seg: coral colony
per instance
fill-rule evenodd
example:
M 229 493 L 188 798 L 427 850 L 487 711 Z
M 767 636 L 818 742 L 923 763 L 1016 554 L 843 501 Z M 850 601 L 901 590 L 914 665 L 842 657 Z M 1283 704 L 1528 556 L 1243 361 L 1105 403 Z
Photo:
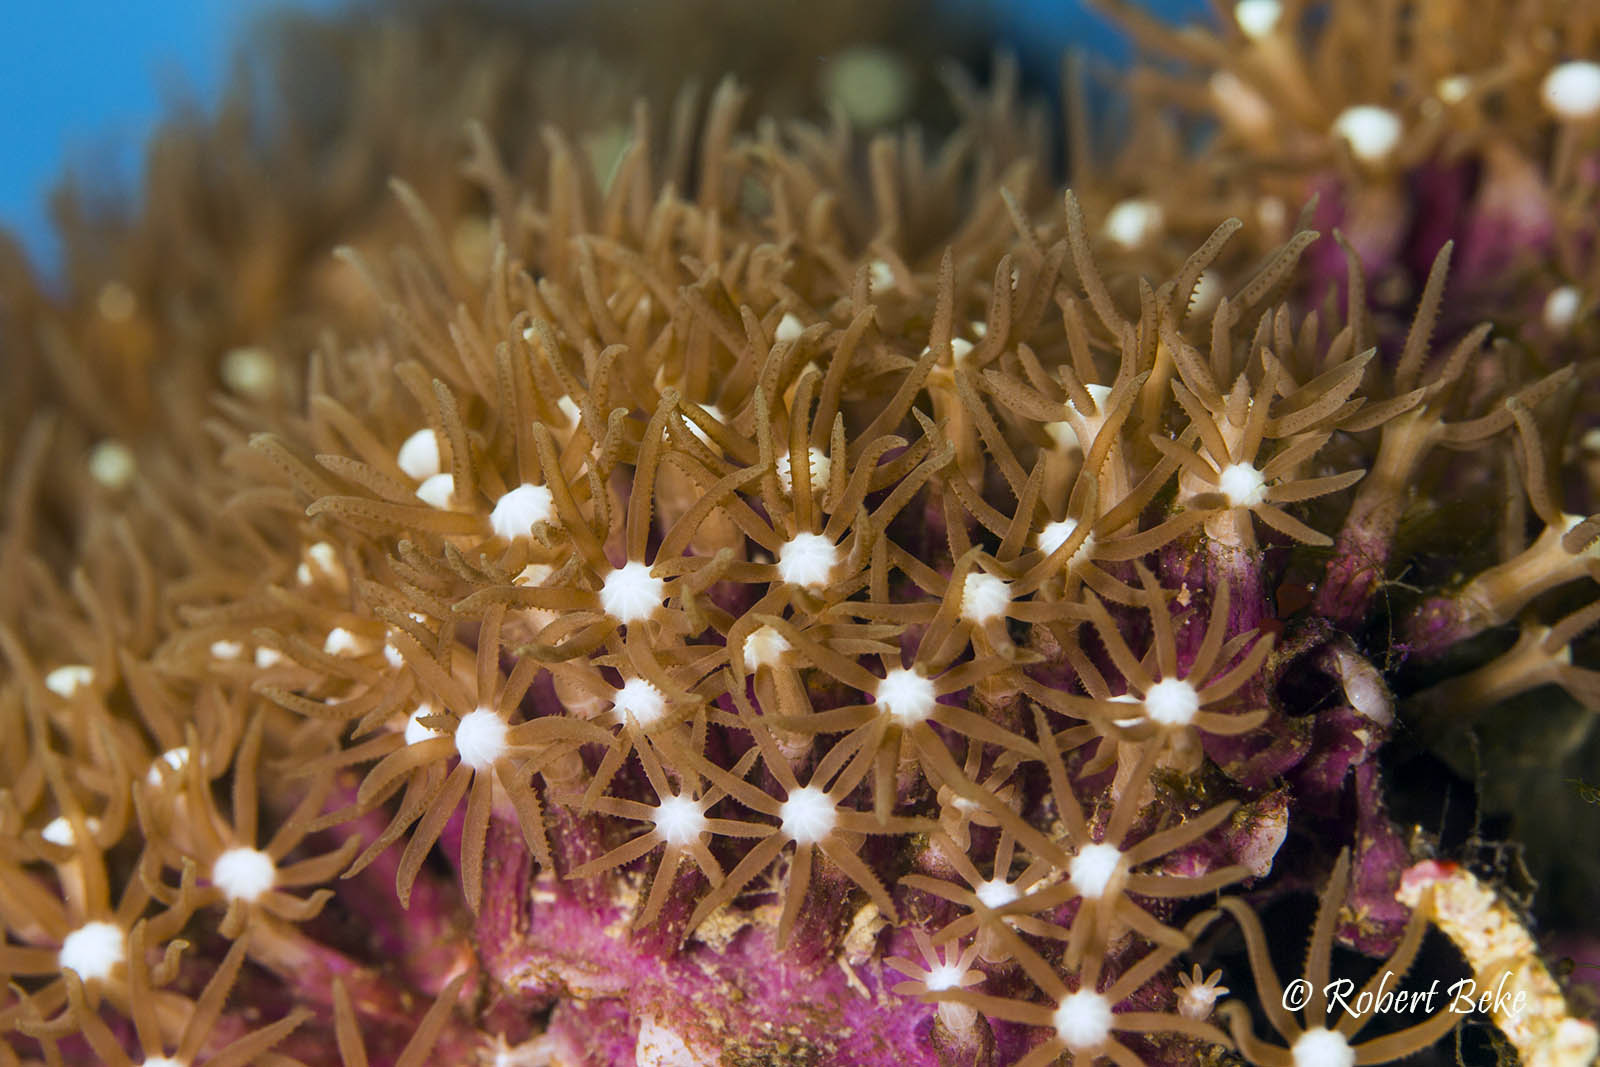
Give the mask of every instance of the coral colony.
M 1597 1034 L 1527 906 L 1479 856 L 1394 813 L 1393 746 L 1447 748 L 1503 703 L 1538 689 L 1524 721 L 1600 702 L 1585 635 L 1600 618 L 1599 418 L 1588 354 L 1600 340 L 1600 21 L 1588 5 L 1547 0 L 1241 0 L 1212 28 L 1176 29 L 1114 4 L 1150 58 L 1118 80 L 1123 120 L 1094 120 L 1076 74 L 1067 81 L 1068 176 L 1054 177 L 1051 128 L 1000 61 L 988 88 L 952 73 L 944 128 L 900 117 L 920 66 L 880 49 L 837 72 L 831 120 L 762 118 L 732 79 L 702 101 L 508 34 L 362 16 L 289 35 L 336 89 L 332 111 L 238 96 L 216 119 L 174 125 L 154 145 L 147 203 L 123 219 L 64 201 L 68 280 L 49 294 L 11 254 L 0 281 L 6 360 L 1 544 L 0 1063 L 649 1065 L 1240 1064 L 1340 1067 L 1401 1061 L 1578 1066 L 1594 1060 Z

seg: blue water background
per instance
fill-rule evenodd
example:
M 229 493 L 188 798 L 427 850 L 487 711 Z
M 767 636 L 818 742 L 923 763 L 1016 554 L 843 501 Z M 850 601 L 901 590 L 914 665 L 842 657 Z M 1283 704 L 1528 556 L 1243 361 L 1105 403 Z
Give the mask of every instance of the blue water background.
M 214 102 L 226 81 L 230 57 L 266 10 L 337 10 L 343 0 L 0 0 L 11 42 L 0 68 L 0 226 L 18 235 L 34 259 L 48 274 L 55 271 L 58 251 L 49 226 L 48 195 L 68 170 L 81 177 L 92 192 L 112 195 L 136 195 L 144 145 L 161 116 L 179 105 Z M 947 4 L 986 8 L 1000 29 L 1003 43 L 1034 69 L 1048 70 L 1067 45 L 1112 58 L 1123 51 L 1112 27 L 1074 0 L 937 0 Z M 1204 9 L 1204 0 L 1147 0 L 1146 6 L 1168 15 L 1191 16 Z

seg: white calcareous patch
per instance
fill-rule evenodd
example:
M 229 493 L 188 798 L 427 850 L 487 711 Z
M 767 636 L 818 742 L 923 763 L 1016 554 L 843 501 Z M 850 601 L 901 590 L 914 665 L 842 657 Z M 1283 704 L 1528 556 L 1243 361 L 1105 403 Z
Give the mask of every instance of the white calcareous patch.
M 276 390 L 278 378 L 276 364 L 271 353 L 264 348 L 253 346 L 242 346 L 230 350 L 224 354 L 220 367 L 220 376 L 225 386 L 236 394 L 258 400 L 267 398 Z
M 46 842 L 63 847 L 74 847 L 77 842 L 72 822 L 64 816 L 57 816 L 42 828 L 41 835 Z M 101 825 L 99 820 L 91 816 L 84 819 L 86 828 L 91 835 L 98 833 Z
M 137 472 L 136 460 L 131 450 L 119 440 L 107 439 L 99 442 L 90 450 L 87 463 L 90 475 L 96 482 L 107 489 L 115 491 L 128 487 Z
M 794 789 L 780 807 L 779 814 L 782 832 L 798 844 L 815 844 L 825 839 L 832 831 L 838 819 L 837 805 L 823 790 L 809 786 Z
M 325 574 L 334 575 L 341 573 L 342 569 L 337 550 L 333 545 L 325 541 L 318 541 L 307 547 L 306 556 Z
M 956 366 L 963 365 L 967 357 L 975 347 L 974 342 L 960 337 L 950 338 L 949 344 L 952 364 Z M 922 356 L 928 355 L 932 350 L 930 345 L 923 349 Z
M 504 756 L 507 750 L 508 725 L 493 709 L 479 708 L 462 717 L 457 725 L 455 733 L 455 743 L 462 762 L 475 770 L 482 770 L 492 765 Z
M 1242 33 L 1251 40 L 1258 41 L 1272 34 L 1277 27 L 1282 17 L 1282 5 L 1279 0 L 1239 0 L 1234 7 L 1234 18 Z
M 565 420 L 569 429 L 577 428 L 582 419 L 582 411 L 578 404 L 570 396 L 564 395 L 555 402 L 557 409 Z
M 1399 145 L 1404 129 L 1401 118 L 1389 109 L 1372 105 L 1358 105 L 1346 109 L 1334 120 L 1332 132 L 1347 143 L 1353 156 L 1359 161 L 1370 164 L 1383 162 Z
M 831 458 L 819 448 L 813 446 L 808 449 L 810 486 L 814 494 L 826 488 L 831 475 Z M 775 465 L 777 478 L 784 492 L 793 493 L 792 465 L 790 456 L 786 453 L 776 458 Z
M 889 288 L 894 284 L 895 278 L 893 270 L 887 261 L 880 259 L 874 259 L 868 263 L 868 278 L 871 291 L 875 295 Z
M 1292 1067 L 1355 1067 L 1356 1056 L 1347 1039 L 1339 1032 L 1319 1027 L 1305 1032 L 1297 1039 L 1291 1049 Z
M 125 936 L 121 928 L 111 922 L 91 921 L 67 934 L 62 943 L 58 958 L 60 969 L 74 971 L 82 981 L 104 980 L 109 977 L 113 969 L 125 959 Z
M 933 681 L 912 669 L 897 668 L 889 671 L 877 687 L 873 701 L 899 725 L 908 726 L 927 720 L 936 708 L 937 694 Z
M 265 646 L 259 646 L 254 653 L 254 663 L 257 668 L 264 670 L 275 666 L 283 660 L 283 654 L 275 649 Z
M 1048 555 L 1052 554 L 1064 546 L 1077 531 L 1079 523 L 1071 517 L 1047 524 L 1036 537 L 1036 546 Z M 1094 549 L 1094 537 L 1090 533 L 1066 561 L 1066 566 L 1069 570 L 1084 561 Z
M 513 580 L 513 584 L 524 587 L 539 587 L 555 573 L 553 567 L 547 564 L 533 563 L 524 567 Z
M 649 565 L 634 560 L 611 572 L 604 580 L 599 595 L 602 611 L 624 625 L 647 619 L 665 604 L 665 581 L 652 574 Z
M 1543 306 L 1542 319 L 1544 326 L 1553 333 L 1562 334 L 1568 332 L 1577 321 L 1583 304 L 1582 293 L 1576 286 L 1565 285 L 1552 290 L 1548 295 Z
M 1129 693 L 1124 693 L 1108 697 L 1108 702 L 1120 704 L 1137 704 L 1143 711 L 1143 703 L 1136 697 Z M 1144 720 L 1142 715 L 1122 718 L 1112 720 L 1116 725 L 1123 728 L 1131 728 L 1138 725 Z
M 961 988 L 961 983 L 967 972 L 955 963 L 943 963 L 930 968 L 924 980 L 924 987 L 931 992 L 935 992 Z
M 1159 236 L 1165 225 L 1165 215 L 1161 205 L 1149 199 L 1131 198 L 1119 202 L 1111 208 L 1105 219 L 1104 230 L 1106 237 L 1124 250 L 1131 251 L 1144 246 Z
M 529 537 L 534 526 L 540 523 L 553 521 L 555 516 L 553 493 L 543 485 L 524 483 L 504 494 L 496 503 L 490 514 L 490 524 L 494 534 L 508 540 Z
M 1058 1037 L 1073 1052 L 1098 1048 L 1110 1037 L 1113 1028 L 1114 1018 L 1110 1003 L 1104 996 L 1094 992 L 1085 990 L 1065 995 L 1051 1019 Z
M 427 428 L 415 432 L 403 442 L 397 454 L 397 464 L 406 475 L 415 481 L 420 482 L 440 473 L 442 468 L 438 438 L 434 430 Z
M 273 888 L 277 874 L 275 864 L 270 855 L 261 850 L 245 847 L 236 847 L 224 851 L 213 864 L 211 880 L 229 900 L 252 902 Z
M 213 659 L 222 660 L 237 660 L 243 655 L 244 649 L 243 643 L 231 640 L 221 639 L 212 642 L 209 647 L 209 653 Z
M 1012 600 L 1011 585 L 1005 580 L 982 571 L 974 570 L 965 577 L 962 588 L 961 617 L 973 623 L 982 624 L 1005 617 Z
M 555 573 L 554 568 L 547 564 L 533 563 L 524 567 L 513 579 L 513 584 L 522 587 L 542 587 Z M 558 613 L 550 609 L 534 607 L 527 609 L 528 617 L 540 628 L 554 621 L 558 617 Z
M 1112 845 L 1104 843 L 1095 843 L 1084 846 L 1070 861 L 1069 874 L 1072 884 L 1084 898 L 1093 900 L 1100 898 L 1116 888 L 1117 877 L 1122 869 L 1122 853 Z
M 1579 60 L 1559 64 L 1548 73 L 1541 84 L 1541 99 L 1545 107 L 1558 118 L 1567 121 L 1581 121 L 1593 119 L 1600 115 L 1600 64 L 1592 61 Z
M 654 819 L 657 831 L 666 844 L 680 847 L 694 844 L 706 828 L 706 820 L 699 803 L 691 798 L 680 795 L 673 795 L 663 798 L 657 807 Z
M 94 672 L 91 667 L 81 664 L 70 664 L 55 668 L 45 675 L 44 684 L 49 691 L 64 699 L 70 698 L 94 683 Z
M 648 728 L 661 719 L 667 711 L 667 702 L 661 690 L 651 683 L 641 678 L 631 678 L 624 682 L 613 698 L 613 706 L 620 721 L 631 717 L 639 726 Z
M 153 760 L 146 774 L 146 781 L 151 787 L 160 785 L 164 779 L 178 775 L 188 765 L 191 750 L 186 746 L 179 746 L 164 752 Z
M 1069 418 L 1045 424 L 1044 429 L 1058 449 L 1068 452 L 1077 452 L 1093 447 L 1093 441 L 1104 424 L 1107 402 L 1113 390 L 1107 386 L 1089 383 L 1085 388 L 1094 403 L 1094 412 L 1085 412 L 1070 398 L 1062 405 Z M 1086 446 L 1073 423 L 1072 416 L 1082 420 L 1091 439 Z
M 1207 315 L 1215 309 L 1224 294 L 1225 285 L 1216 270 L 1208 269 L 1201 273 L 1191 294 L 1188 306 L 1188 312 L 1193 315 Z M 1087 387 L 1092 393 L 1095 387 L 1091 385 Z
M 362 642 L 350 631 L 343 627 L 334 627 L 328 633 L 324 642 L 323 651 L 329 655 L 336 656 L 349 656 L 358 654 L 362 647 Z
M 455 495 L 455 485 L 453 475 L 449 473 L 439 473 L 424 479 L 416 492 L 416 496 L 431 507 L 441 510 L 449 510 L 453 507 Z
M 1144 695 L 1143 705 L 1146 716 L 1153 722 L 1166 726 L 1186 726 L 1192 723 L 1200 708 L 1199 694 L 1191 683 L 1184 679 L 1168 678 L 1155 683 Z
M 297 567 L 296 576 L 301 585 L 310 585 L 323 580 L 342 591 L 348 587 L 348 577 L 337 549 L 327 541 L 317 541 L 306 547 L 304 554 L 304 559 Z
M 880 127 L 900 119 L 911 104 L 914 77 L 905 60 L 894 51 L 882 47 L 862 45 L 845 49 L 829 59 L 823 69 L 823 95 L 830 104 L 841 109 L 853 124 L 866 128 Z
M 1248 463 L 1235 463 L 1224 468 L 1219 474 L 1218 487 L 1227 500 L 1230 507 L 1252 508 L 1265 502 L 1266 482 L 1260 471 Z
M 779 342 L 792 341 L 800 337 L 804 328 L 800 318 L 792 312 L 785 312 L 774 330 L 774 339 Z
M 685 419 L 689 431 L 703 444 L 712 446 L 713 442 L 707 433 L 693 419 Z M 713 404 L 700 405 L 705 414 L 713 421 L 719 424 L 723 424 L 727 421 L 725 415 L 717 405 Z
M 413 745 L 432 738 L 443 736 L 442 732 L 424 723 L 421 719 L 438 714 L 430 704 L 421 704 L 408 717 L 404 730 L 404 739 L 407 745 Z
M 1047 554 L 1053 553 L 1067 543 L 1078 527 L 1078 522 L 1071 517 L 1047 524 L 1037 536 L 1036 543 L 1039 549 Z
M 993 909 L 1000 908 L 1017 900 L 1022 895 L 1015 885 L 1000 878 L 996 878 L 979 883 L 975 888 L 975 895 L 984 906 Z
M 806 588 L 818 589 L 826 586 L 833 571 L 838 565 L 838 550 L 827 538 L 818 534 L 800 533 L 780 548 L 776 565 L 781 581 Z
M 743 660 L 747 671 L 754 672 L 763 667 L 777 667 L 782 661 L 783 655 L 792 649 L 791 643 L 778 631 L 769 625 L 763 625 L 750 633 L 745 639 L 743 647 Z
M 1458 104 L 1467 97 L 1473 86 L 1472 79 L 1465 75 L 1456 74 L 1444 77 L 1439 80 L 1435 87 L 1435 94 L 1442 103 L 1449 104 Z

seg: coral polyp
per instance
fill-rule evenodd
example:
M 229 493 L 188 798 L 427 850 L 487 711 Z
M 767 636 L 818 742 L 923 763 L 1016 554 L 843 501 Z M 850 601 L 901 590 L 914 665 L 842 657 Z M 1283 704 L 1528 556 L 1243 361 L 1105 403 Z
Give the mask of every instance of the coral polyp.
M 1494 1026 L 1529 1067 L 1590 1063 L 1597 1033 L 1539 955 L 1538 930 L 1478 821 L 1469 836 L 1423 802 L 1441 790 L 1491 803 L 1475 742 L 1507 714 L 1549 724 L 1542 776 L 1584 751 L 1599 690 L 1586 633 L 1600 617 L 1593 372 L 1596 27 L 1562 5 L 1490 3 L 1481 18 L 1506 53 L 1434 33 L 1461 9 L 1449 0 L 1323 5 L 1244 0 L 1222 29 L 1177 31 L 1115 4 L 1140 41 L 1167 54 L 1127 75 L 1133 118 L 1115 149 L 1082 109 L 1069 116 L 1072 180 L 1057 182 L 1045 128 L 1001 60 L 986 87 L 952 71 L 953 130 L 904 85 L 880 99 L 931 117 L 929 128 L 850 103 L 850 77 L 911 77 L 907 58 L 854 52 L 831 68 L 832 120 L 758 118 L 732 77 L 706 99 L 559 98 L 496 40 L 518 18 L 477 12 L 464 39 L 430 46 L 430 10 L 305 34 L 371 59 L 331 118 L 289 108 L 252 133 L 246 107 L 172 136 L 133 224 L 75 244 L 66 290 L 52 296 L 18 264 L 0 275 L 0 326 L 24 367 L 0 428 L 6 504 L 0 531 L 0 769 L 0 1063 L 792 1065 L 1348 1064 L 1393 1062 L 1446 1041 L 1486 1056 Z M 1327 995 L 1340 981 L 1491 984 L 1500 965 L 1535 996 L 1528 1015 L 1440 1003 L 1402 1025 Z M 1316 991 L 1291 1007 L 1273 957 L 1304 891 L 1319 892 L 1304 970 Z M 382 107 L 430 47 L 473 94 Z M 607 60 L 556 56 L 550 75 L 601 80 Z M 1554 927 L 1581 955 L 1591 930 L 1556 908 Z M 1525 716 L 1514 702 L 1552 686 L 1571 699 Z M 1518 952 L 1500 960 L 1471 919 L 1481 912 Z M 787 82 L 754 85 L 780 109 Z M 522 91 L 543 125 L 505 104 Z

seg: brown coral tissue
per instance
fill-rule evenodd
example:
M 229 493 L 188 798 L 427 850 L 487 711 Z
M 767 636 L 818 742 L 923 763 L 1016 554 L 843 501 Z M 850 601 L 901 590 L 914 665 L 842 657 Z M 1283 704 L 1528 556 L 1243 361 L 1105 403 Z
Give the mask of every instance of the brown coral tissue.
M 1069 53 L 1056 80 L 1018 67 L 976 21 L 908 2 L 404 4 L 271 24 L 218 113 L 172 120 L 151 143 L 143 199 L 118 204 L 62 192 L 63 276 L 44 279 L 8 244 L 0 265 L 0 1064 L 914 1067 L 1446 1064 L 1579 1067 L 1595 1060 L 1600 992 L 1600 596 L 1600 15 L 1571 0 L 1243 0 L 1179 27 L 1126 0 L 1103 3 L 1139 52 L 1127 68 Z

